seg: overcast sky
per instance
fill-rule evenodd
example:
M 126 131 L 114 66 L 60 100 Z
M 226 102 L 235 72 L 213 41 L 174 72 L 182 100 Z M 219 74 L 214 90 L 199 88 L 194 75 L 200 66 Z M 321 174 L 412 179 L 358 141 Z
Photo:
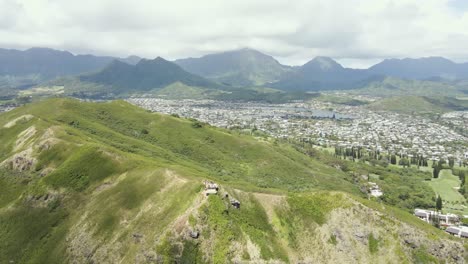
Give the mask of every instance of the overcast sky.
M 273 56 L 284 64 L 300 65 L 318 55 L 332 57 L 348 67 L 364 67 L 390 57 L 443 56 L 459 62 L 468 60 L 468 0 L 328 0 L 324 1 L 302 0 L 289 1 L 277 0 L 169 0 L 165 1 L 153 0 L 0 0 L 0 47 L 22 49 L 33 47 L 47 47 L 66 50 L 76 53 L 89 53 L 99 55 L 127 56 L 133 54 L 149 58 L 160 56 L 169 59 L 199 56 L 210 53 L 247 47 L 253 48 Z

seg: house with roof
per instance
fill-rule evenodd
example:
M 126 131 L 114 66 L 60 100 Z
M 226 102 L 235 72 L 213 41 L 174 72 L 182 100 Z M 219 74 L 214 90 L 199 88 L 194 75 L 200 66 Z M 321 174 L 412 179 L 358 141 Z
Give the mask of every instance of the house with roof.
M 468 227 L 464 226 L 449 226 L 445 231 L 450 234 L 454 236 L 460 237 L 463 238 L 468 238 Z
M 426 222 L 429 223 L 431 222 L 431 219 L 438 219 L 440 225 L 443 226 L 450 226 L 459 224 L 460 220 L 458 216 L 450 213 L 444 214 L 435 211 L 429 210 L 419 209 L 415 209 L 414 215 Z

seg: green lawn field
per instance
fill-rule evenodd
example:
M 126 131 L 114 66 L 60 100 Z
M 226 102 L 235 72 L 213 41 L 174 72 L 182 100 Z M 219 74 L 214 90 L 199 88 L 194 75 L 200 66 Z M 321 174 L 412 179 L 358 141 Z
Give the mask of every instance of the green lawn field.
M 463 204 L 467 200 L 459 193 L 457 189 L 460 185 L 460 181 L 458 177 L 452 174 L 451 170 L 446 169 L 441 171 L 438 179 L 433 179 L 428 183 L 435 192 L 440 195 L 444 203 L 444 211 L 448 212 L 468 214 L 468 210 Z

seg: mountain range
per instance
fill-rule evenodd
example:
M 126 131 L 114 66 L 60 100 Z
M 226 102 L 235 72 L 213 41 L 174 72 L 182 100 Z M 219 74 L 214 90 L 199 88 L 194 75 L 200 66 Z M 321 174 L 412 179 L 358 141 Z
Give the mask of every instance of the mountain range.
M 31 80 L 27 85 L 32 85 L 58 77 L 62 76 L 79 74 L 96 71 L 106 66 L 114 60 L 118 60 L 130 64 L 136 64 L 141 58 L 134 56 L 130 56 L 126 58 L 118 58 L 106 56 L 82 55 L 74 55 L 70 52 L 57 50 L 46 48 L 33 48 L 23 51 L 8 49 L 0 49 L 0 77 L 7 76 L 18 79 L 22 77 Z
M 329 57 L 317 57 L 301 66 L 294 67 L 282 65 L 272 57 L 251 49 L 244 49 L 207 55 L 199 58 L 181 59 L 171 62 L 159 57 L 153 60 L 142 60 L 138 57 L 132 56 L 125 59 L 87 55 L 74 55 L 68 52 L 37 48 L 24 51 L 10 50 L 0 50 L 0 87 L 25 87 L 58 77 L 79 75 L 70 79 L 75 84 L 86 83 L 88 87 L 99 90 L 97 86 L 107 88 L 101 93 L 116 92 L 146 91 L 179 82 L 189 86 L 213 89 L 246 88 L 257 86 L 268 87 L 286 91 L 312 91 L 354 89 L 369 87 L 389 87 L 384 84 L 389 77 L 400 79 L 404 82 L 408 80 L 425 82 L 426 86 L 437 87 L 441 86 L 459 91 L 459 87 L 453 88 L 458 80 L 468 79 L 468 63 L 455 63 L 442 57 L 432 57 L 416 59 L 387 59 L 367 69 L 353 69 L 344 67 Z M 464 85 L 461 90 L 466 92 Z
M 371 74 L 382 75 L 407 79 L 428 80 L 441 80 L 439 79 L 451 80 L 468 79 L 468 63 L 455 63 L 443 57 L 424 57 L 426 58 L 413 59 L 409 58 L 401 59 L 387 59 L 380 63 L 373 66 L 368 69 Z

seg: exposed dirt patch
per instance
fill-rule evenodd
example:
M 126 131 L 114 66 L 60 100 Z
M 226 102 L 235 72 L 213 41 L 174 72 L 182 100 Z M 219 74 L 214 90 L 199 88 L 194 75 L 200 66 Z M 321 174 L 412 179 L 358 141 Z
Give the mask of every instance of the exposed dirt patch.
M 271 223 L 275 214 L 274 210 L 278 207 L 284 204 L 285 204 L 285 200 L 286 196 L 281 195 L 277 195 L 261 193 L 254 193 L 255 198 L 259 201 L 264 208 L 266 212 L 270 222 Z
M 37 131 L 35 127 L 36 126 L 32 126 L 22 132 L 17 136 L 17 141 L 16 139 L 14 150 L 15 152 L 19 150 L 25 146 L 36 133 Z
M 29 170 L 33 168 L 37 162 L 36 158 L 33 157 L 33 151 L 32 147 L 29 147 L 29 148 L 21 152 L 15 154 L 11 157 L 3 161 L 0 165 L 8 168 L 14 170 L 21 171 L 25 171 Z
M 187 179 L 183 178 L 173 171 L 168 169 L 165 170 L 166 175 L 170 177 L 171 178 L 173 178 L 178 181 L 182 183 L 186 183 L 187 181 Z
M 29 115 L 23 115 L 11 121 L 4 125 L 4 128 L 10 128 L 16 125 L 17 122 L 22 121 L 26 122 L 32 119 L 35 116 L 27 114 Z
M 247 235 L 246 238 L 247 242 L 246 245 L 246 249 L 253 263 L 257 263 L 262 262 L 260 249 L 256 244 L 255 245 Z

